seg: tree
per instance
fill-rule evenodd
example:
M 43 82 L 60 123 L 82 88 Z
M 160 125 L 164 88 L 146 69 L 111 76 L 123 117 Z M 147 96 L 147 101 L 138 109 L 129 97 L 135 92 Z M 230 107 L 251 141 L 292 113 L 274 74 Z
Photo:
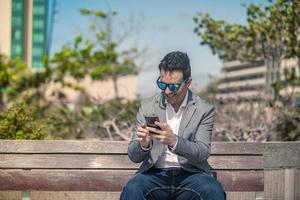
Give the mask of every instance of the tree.
M 251 4 L 247 7 L 248 15 L 248 20 L 249 32 L 253 35 L 252 39 L 254 42 L 254 46 L 250 46 L 247 48 L 252 48 L 256 50 L 256 54 L 257 56 L 261 55 L 267 66 L 267 83 L 273 87 L 274 91 L 274 97 L 276 100 L 279 96 L 279 92 L 278 89 L 281 84 L 280 75 L 280 66 L 283 59 L 287 58 L 289 46 L 291 45 L 290 40 L 291 40 L 290 27 L 294 22 L 290 18 L 290 11 L 293 7 L 293 1 L 278 0 L 278 1 L 266 7 L 258 6 Z
M 9 59 L 5 56 L 1 54 L 0 55 L 0 111 L 4 111 L 6 107 L 4 100 L 4 94 L 7 90 L 9 86 L 10 87 L 14 85 L 18 80 L 19 75 L 23 73 L 25 71 L 26 67 L 20 60 L 16 59 L 11 60 Z
M 119 49 L 120 45 L 119 41 L 114 39 L 113 35 L 112 20 L 117 13 L 111 12 L 93 11 L 84 9 L 80 12 L 94 20 L 90 27 L 93 32 L 93 37 L 86 39 L 82 36 L 75 37 L 72 44 L 63 46 L 59 52 L 55 53 L 52 58 L 44 57 L 44 68 L 37 71 L 26 70 L 18 75 L 18 79 L 10 87 L 6 94 L 10 102 L 23 102 L 26 106 L 34 108 L 32 112 L 33 117 L 25 123 L 21 124 L 26 131 L 26 124 L 31 124 L 30 120 L 34 121 L 40 119 L 44 120 L 47 124 L 48 138 L 84 138 L 91 133 L 98 136 L 100 130 L 107 133 L 106 137 L 121 139 L 129 139 L 128 133 L 132 126 L 134 120 L 138 102 L 124 102 L 119 98 L 116 82 L 119 76 L 137 73 L 136 65 L 134 61 L 139 52 L 134 48 L 122 51 Z M 84 90 L 76 83 L 69 83 L 66 77 L 70 77 L 79 82 L 87 76 L 95 80 L 110 78 L 114 79 L 117 100 L 115 100 L 97 105 L 93 105 L 88 97 L 82 104 L 82 108 L 75 110 L 69 109 L 63 102 L 65 95 L 61 90 L 54 91 L 58 101 L 55 105 L 44 97 L 46 89 L 51 83 L 59 83 L 62 87 L 66 87 L 81 91 L 81 95 L 86 95 Z M 18 115 L 13 115 L 10 121 L 18 120 Z M 126 35 L 120 39 L 126 40 Z M 27 135 L 24 139 L 30 139 Z M 4 137 L 10 138 L 6 134 Z
M 88 75 L 94 80 L 105 79 L 109 77 L 113 78 L 115 93 L 117 98 L 119 97 L 117 85 L 117 81 L 118 77 L 128 74 L 134 74 L 138 72 L 134 60 L 134 56 L 138 54 L 137 49 L 133 48 L 120 52 L 116 50 L 120 44 L 114 39 L 113 34 L 112 21 L 117 13 L 113 11 L 107 13 L 100 11 L 94 11 L 86 9 L 81 9 L 82 15 L 91 17 L 91 21 L 93 21 L 90 26 L 93 35 L 90 39 L 86 39 L 82 36 L 77 36 L 70 45 L 64 45 L 59 52 L 55 53 L 51 59 L 45 56 L 44 63 L 44 69 L 34 72 L 28 71 L 22 74 L 18 83 L 13 86 L 8 95 L 10 100 L 17 99 L 22 99 L 26 96 L 26 101 L 31 104 L 33 103 L 44 111 L 49 104 L 45 98 L 45 92 L 48 85 L 52 83 L 58 83 L 63 87 L 67 87 L 84 92 L 78 84 L 66 81 L 65 77 L 71 77 L 79 82 Z M 65 95 L 60 89 L 53 94 L 60 100 L 65 99 Z M 122 40 L 126 39 L 125 35 Z
M 300 32 L 300 1 L 298 0 L 294 0 L 293 2 L 292 0 L 292 5 L 287 8 L 287 20 L 286 18 L 287 24 L 286 23 L 287 29 L 287 40 L 285 41 L 287 46 L 287 49 L 285 57 L 288 58 L 295 58 L 296 56 L 298 63 L 298 70 L 300 74 L 300 36 L 299 38 Z
M 223 61 L 238 60 L 253 62 L 263 60 L 267 66 L 267 76 L 268 86 L 272 86 L 274 90 L 274 99 L 281 101 L 259 102 L 243 102 L 239 106 L 236 101 L 231 105 L 216 106 L 219 111 L 216 117 L 216 130 L 218 134 L 225 134 L 229 140 L 263 140 L 261 141 L 272 139 L 273 136 L 272 132 L 277 133 L 275 139 L 288 140 L 299 140 L 300 131 L 299 126 L 299 111 L 292 104 L 292 98 L 287 98 L 283 99 L 278 92 L 288 85 L 300 85 L 300 77 L 296 76 L 295 70 L 284 72 L 285 79 L 280 81 L 280 65 L 283 59 L 290 58 L 298 58 L 298 67 L 300 70 L 300 47 L 299 43 L 300 37 L 299 29 L 300 17 L 300 5 L 298 0 L 277 0 L 279 1 L 271 2 L 266 6 L 251 4 L 247 6 L 247 25 L 234 24 L 220 20 L 215 20 L 207 14 L 201 13 L 194 17 L 195 28 L 194 32 L 201 38 L 201 45 L 205 45 L 209 46 L 213 53 L 218 55 Z
M 121 40 L 118 40 L 114 38 L 113 18 L 117 15 L 117 11 L 111 11 L 105 12 L 86 9 L 80 9 L 81 15 L 90 17 L 92 22 L 89 27 L 93 35 L 91 39 L 84 39 L 82 35 L 75 38 L 73 46 L 64 46 L 61 51 L 55 54 L 52 61 L 55 63 L 56 67 L 61 68 L 61 71 L 68 70 L 73 77 L 78 78 L 82 78 L 86 75 L 90 75 L 95 80 L 99 80 L 109 78 L 113 80 L 116 97 L 119 98 L 119 93 L 117 85 L 117 81 L 120 76 L 137 73 L 137 69 L 134 60 L 134 56 L 138 54 L 137 48 L 131 48 L 131 49 L 119 52 L 117 50 L 126 36 L 123 36 Z M 130 33 L 126 32 L 127 36 Z
M 201 14 L 201 13 L 194 17 L 195 27 L 195 33 L 199 35 L 202 40 L 201 45 L 207 45 L 212 49 L 213 53 L 218 55 L 224 61 L 237 59 L 238 60 L 253 62 L 254 61 L 261 60 L 265 61 L 267 68 L 267 85 L 270 86 L 273 84 L 273 88 L 277 88 L 274 84 L 280 79 L 280 65 L 283 59 L 287 58 L 298 57 L 299 67 L 300 70 L 299 54 L 299 23 L 300 19 L 299 10 L 299 1 L 293 1 L 279 0 L 266 6 L 251 4 L 247 6 L 247 24 L 244 26 L 235 24 L 231 24 L 227 22 L 213 19 L 207 14 Z
M 228 61 L 238 59 L 244 59 L 245 51 L 238 51 L 237 49 L 243 48 L 246 40 L 245 39 L 247 35 L 246 27 L 238 24 L 233 24 L 226 22 L 222 20 L 216 20 L 212 18 L 209 14 L 205 13 L 200 13 L 193 18 L 194 22 L 196 26 L 194 31 L 201 39 L 200 45 L 208 45 L 212 51 L 213 54 L 217 54 L 221 60 Z

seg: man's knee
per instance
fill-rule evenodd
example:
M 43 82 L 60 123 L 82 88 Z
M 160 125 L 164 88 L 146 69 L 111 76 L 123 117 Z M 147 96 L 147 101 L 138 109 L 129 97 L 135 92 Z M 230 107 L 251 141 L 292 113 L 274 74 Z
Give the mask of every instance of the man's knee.
M 135 193 L 142 190 L 140 188 L 139 186 L 138 188 L 139 184 L 135 182 L 128 182 L 123 189 L 123 191 Z
M 191 186 L 195 186 L 191 188 L 195 190 L 203 196 L 209 199 L 219 199 L 221 200 L 226 199 L 226 195 L 222 186 L 217 180 L 212 177 L 208 175 L 202 174 L 203 175 L 199 175 L 193 176 L 193 177 L 190 181 Z
M 140 174 L 138 175 L 137 175 L 130 180 L 129 181 L 125 186 L 123 189 L 123 191 L 127 191 L 139 193 L 144 193 L 148 191 L 149 189 L 153 187 L 153 180 L 148 175 Z
M 144 175 L 139 175 L 135 177 L 130 180 L 125 186 L 123 190 L 131 191 L 133 192 L 138 191 L 142 191 L 142 189 L 145 185 L 146 187 L 146 179 L 147 181 L 146 177 L 141 177 Z
M 123 200 L 140 199 L 144 199 L 143 190 L 141 187 L 140 183 L 139 179 L 131 179 L 124 187 L 122 191 L 120 199 Z
M 216 181 L 214 182 L 213 182 L 204 186 L 203 186 L 204 188 L 202 189 L 208 193 L 223 193 L 224 191 L 221 185 Z
M 204 196 L 209 197 L 212 199 L 219 199 L 221 200 L 226 199 L 226 194 L 223 188 L 220 183 L 216 180 L 212 178 L 212 180 L 208 182 L 207 183 L 207 184 L 200 186 L 201 188 L 201 192 Z

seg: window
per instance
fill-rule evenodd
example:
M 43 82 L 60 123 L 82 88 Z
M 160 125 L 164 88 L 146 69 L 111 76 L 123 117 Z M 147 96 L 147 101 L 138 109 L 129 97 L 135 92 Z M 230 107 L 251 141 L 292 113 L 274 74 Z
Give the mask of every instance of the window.
M 23 9 L 23 5 L 21 1 L 14 1 L 12 6 L 13 8 L 13 10 L 22 10 Z
M 34 34 L 33 38 L 33 42 L 36 43 L 43 43 L 44 41 L 44 35 L 42 34 Z
M 35 16 L 40 15 L 44 15 L 45 14 L 45 10 L 44 7 L 40 6 L 35 6 L 33 11 Z
M 44 27 L 44 21 L 42 20 L 34 20 L 33 23 L 33 27 L 35 28 Z

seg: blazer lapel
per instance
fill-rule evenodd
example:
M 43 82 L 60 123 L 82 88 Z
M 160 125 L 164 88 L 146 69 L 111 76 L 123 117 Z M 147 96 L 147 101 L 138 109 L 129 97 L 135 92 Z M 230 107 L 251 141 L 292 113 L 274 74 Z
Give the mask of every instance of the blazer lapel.
M 156 114 L 159 118 L 160 122 L 166 123 L 166 108 L 165 99 L 163 95 L 158 95 L 157 100 L 156 98 L 155 112 L 155 116 Z M 153 147 L 151 151 L 151 156 L 153 163 L 155 163 L 164 150 L 165 146 L 161 143 L 154 139 L 153 142 Z
M 156 101 L 157 105 L 155 106 L 156 112 L 154 112 L 158 115 L 160 122 L 165 123 L 166 121 L 166 105 L 164 95 L 159 95 Z
M 178 135 L 181 136 L 183 135 L 184 131 L 184 130 L 187 126 L 192 118 L 193 114 L 194 115 L 196 108 L 195 104 L 196 100 L 194 95 L 193 94 L 189 89 L 188 91 L 188 99 L 187 106 L 182 117 L 181 122 L 179 127 L 179 131 Z

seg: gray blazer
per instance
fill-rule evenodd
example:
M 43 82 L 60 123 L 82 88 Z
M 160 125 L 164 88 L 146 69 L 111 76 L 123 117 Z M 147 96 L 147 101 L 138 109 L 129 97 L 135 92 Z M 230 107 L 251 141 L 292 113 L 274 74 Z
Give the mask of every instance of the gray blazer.
M 188 102 L 179 127 L 178 140 L 177 146 L 172 152 L 178 155 L 178 160 L 183 169 L 190 171 L 204 171 L 209 174 L 211 174 L 209 165 L 207 160 L 210 155 L 210 149 L 211 137 L 214 120 L 214 107 L 203 100 L 188 89 Z M 161 122 L 166 122 L 166 108 L 164 96 L 161 93 L 146 99 L 141 102 L 141 105 L 137 114 L 136 125 L 132 133 L 132 137 L 128 147 L 128 156 L 133 162 L 138 163 L 143 162 L 138 171 L 141 173 L 146 171 L 152 167 L 158 160 L 162 154 L 164 148 L 168 148 L 167 146 L 160 143 L 154 139 L 152 142 L 152 147 L 149 151 L 144 151 L 136 139 L 136 134 L 137 128 L 141 126 L 142 123 L 145 123 L 145 116 L 158 116 Z

